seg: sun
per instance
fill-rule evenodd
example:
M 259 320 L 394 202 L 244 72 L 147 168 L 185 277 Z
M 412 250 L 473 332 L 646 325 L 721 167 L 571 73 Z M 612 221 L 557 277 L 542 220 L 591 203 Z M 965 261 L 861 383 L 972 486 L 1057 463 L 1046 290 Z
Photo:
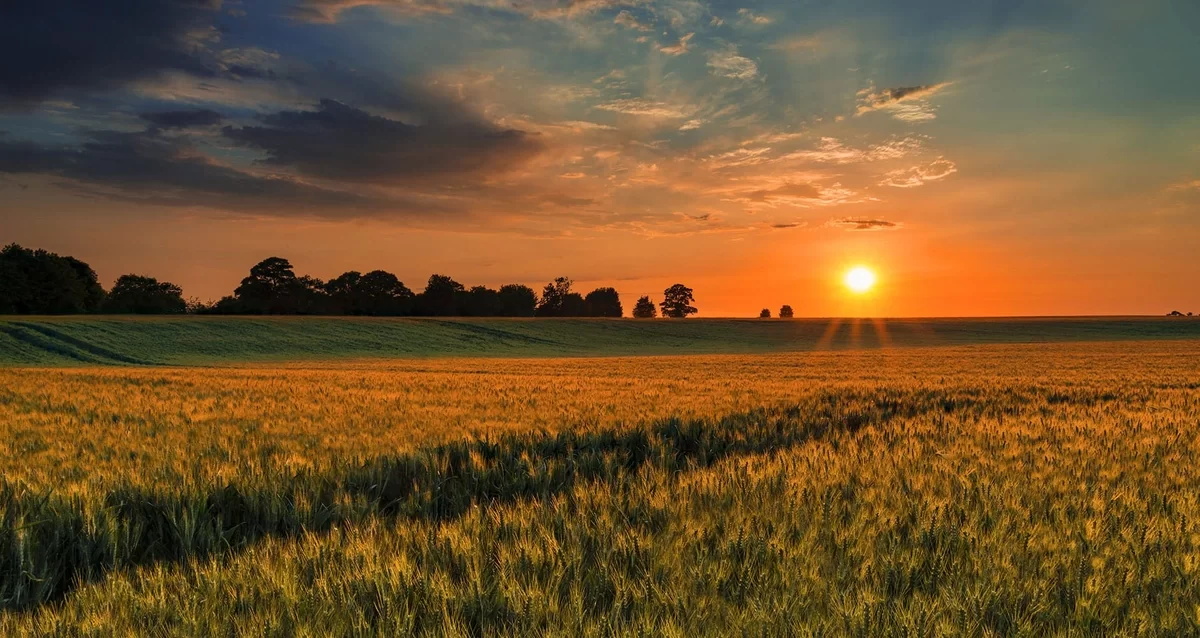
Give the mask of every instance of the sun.
M 844 279 L 845 284 L 851 291 L 861 294 L 866 292 L 872 289 L 876 282 L 876 276 L 874 272 L 867 268 L 862 266 L 857 266 L 847 272 Z

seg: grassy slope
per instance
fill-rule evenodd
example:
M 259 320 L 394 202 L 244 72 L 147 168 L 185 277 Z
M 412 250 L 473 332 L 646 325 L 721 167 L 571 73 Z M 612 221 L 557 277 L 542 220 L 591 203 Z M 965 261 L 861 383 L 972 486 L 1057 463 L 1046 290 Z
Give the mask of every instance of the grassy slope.
M 770 352 L 875 347 L 885 344 L 903 347 L 968 344 L 1200 338 L 1200 321 L 1162 318 L 1055 318 L 886 320 L 884 337 L 871 321 L 690 319 L 685 321 L 598 320 L 285 318 L 182 317 L 178 318 L 94 317 L 0 318 L 0 365 L 157 364 L 188 364 L 366 357 L 491 356 L 561 356 Z

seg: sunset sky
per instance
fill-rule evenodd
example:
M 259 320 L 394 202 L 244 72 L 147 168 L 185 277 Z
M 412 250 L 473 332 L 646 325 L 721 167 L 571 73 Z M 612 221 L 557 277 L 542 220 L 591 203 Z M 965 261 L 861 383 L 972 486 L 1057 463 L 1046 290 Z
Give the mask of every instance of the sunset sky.
M 416 291 L 434 271 L 468 284 L 543 283 L 565 274 L 584 292 L 602 284 L 617 287 L 629 312 L 636 297 L 681 282 L 693 287 L 702 316 L 750 316 L 788 302 L 799 316 L 880 315 L 1158 314 L 1200 309 L 1200 7 L 1196 0 L 777 0 L 773 2 L 670 0 L 141 0 L 15 0 L 0 11 L 0 239 L 88 260 L 106 286 L 129 271 L 172 281 L 202 300 L 229 294 L 254 263 L 273 254 L 291 259 L 299 272 L 329 279 L 347 270 L 389 269 Z M 872 267 L 880 283 L 869 295 L 849 295 L 841 280 L 856 264 Z

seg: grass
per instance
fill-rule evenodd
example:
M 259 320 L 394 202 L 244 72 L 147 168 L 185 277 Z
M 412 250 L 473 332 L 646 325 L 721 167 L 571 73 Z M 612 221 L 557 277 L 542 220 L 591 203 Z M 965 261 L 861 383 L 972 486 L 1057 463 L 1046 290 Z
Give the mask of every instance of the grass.
M 0 368 L 0 602 L 0 635 L 730 635 L 1186 635 L 1200 633 L 1200 467 L 1200 341 L 1121 341 L 702 356 L 507 359 L 485 358 L 332 361 L 209 369 L 162 367 Z
M 343 360 L 347 358 L 628 356 L 641 355 L 762 353 L 861 348 L 968 345 L 995 343 L 1072 342 L 1200 338 L 1200 321 L 1183 318 L 1059 318 L 837 320 L 755 320 L 709 319 L 670 320 L 544 319 L 405 319 L 280 317 L 270 318 L 222 317 L 12 317 L 0 319 L 0 365 L 17 366 L 77 365 L 221 365 L 260 362 Z

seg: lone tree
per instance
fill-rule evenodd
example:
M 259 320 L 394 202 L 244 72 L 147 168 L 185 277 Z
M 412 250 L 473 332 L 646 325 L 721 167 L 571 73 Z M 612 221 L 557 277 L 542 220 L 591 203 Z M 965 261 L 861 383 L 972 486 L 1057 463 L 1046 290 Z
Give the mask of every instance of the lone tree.
M 769 309 L 765 308 L 760 311 L 759 318 L 769 318 L 771 317 L 771 313 Z
M 789 305 L 783 305 L 780 310 L 778 314 L 779 318 L 787 319 L 791 319 L 794 315 L 792 307 Z
M 618 292 L 613 288 L 607 287 L 593 290 L 584 298 L 586 315 L 593 317 L 623 317 L 623 311 Z
M 663 316 L 673 318 L 685 318 L 689 315 L 697 313 L 698 309 L 691 305 L 694 301 L 693 290 L 681 284 L 675 284 L 664 291 L 664 301 L 660 303 Z
M 128 274 L 118 278 L 103 304 L 104 312 L 122 314 L 180 314 L 187 310 L 187 304 L 182 295 L 182 290 L 179 286 L 150 277 Z
M 633 317 L 641 319 L 648 318 L 655 318 L 657 315 L 657 309 L 655 305 L 648 296 L 642 296 L 637 301 L 633 310 Z

